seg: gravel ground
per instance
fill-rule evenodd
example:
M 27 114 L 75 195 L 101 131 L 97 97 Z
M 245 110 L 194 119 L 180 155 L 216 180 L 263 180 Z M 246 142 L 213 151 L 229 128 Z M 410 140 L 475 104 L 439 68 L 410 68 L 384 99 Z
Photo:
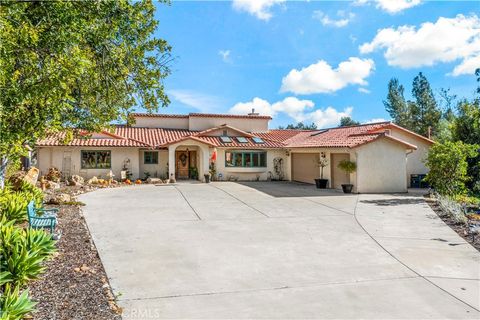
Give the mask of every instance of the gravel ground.
M 456 232 L 476 249 L 480 252 L 480 235 L 476 235 L 474 239 L 469 233 L 469 229 L 468 226 L 462 223 L 458 223 L 453 220 L 450 216 L 442 211 L 435 200 L 427 197 L 425 199 L 435 213 L 452 229 Z
M 79 206 L 59 205 L 60 210 L 58 218 L 59 224 L 56 230 L 61 230 L 62 234 L 61 239 L 57 244 L 58 252 L 54 258 L 47 262 L 47 270 L 41 279 L 32 283 L 30 290 L 33 300 L 37 301 L 37 311 L 32 315 L 36 319 L 70 319 L 93 319 L 97 320 L 110 319 L 121 319 L 121 310 L 115 305 L 104 269 L 80 210 Z

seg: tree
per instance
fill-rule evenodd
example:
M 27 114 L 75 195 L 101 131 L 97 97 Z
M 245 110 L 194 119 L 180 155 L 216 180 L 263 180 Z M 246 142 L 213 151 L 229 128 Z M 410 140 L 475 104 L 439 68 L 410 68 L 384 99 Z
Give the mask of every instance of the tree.
M 340 118 L 340 122 L 339 127 L 351 126 L 360 125 L 360 122 L 358 122 L 352 119 L 352 118 L 348 116 Z
M 387 99 L 383 101 L 383 103 L 387 111 L 393 120 L 394 123 L 403 127 L 411 129 L 411 124 L 409 110 L 407 103 L 404 97 L 404 87 L 399 82 L 397 78 L 392 78 L 388 84 L 388 90 Z
M 308 125 L 303 124 L 303 122 L 299 122 L 296 124 L 290 124 L 285 127 L 281 126 L 277 127 L 280 129 L 289 129 L 306 130 L 315 130 L 317 129 L 317 125 L 314 123 L 312 123 Z
M 426 179 L 435 189 L 438 192 L 443 195 L 452 196 L 463 194 L 466 192 L 465 184 L 469 179 L 467 172 L 468 163 L 466 159 L 478 156 L 478 145 L 472 145 L 466 144 L 460 141 L 456 142 L 450 142 L 448 141 L 443 144 L 437 143 L 430 147 L 425 163 L 429 170 Z
M 480 143 L 480 91 L 478 91 L 479 96 L 471 101 L 465 99 L 459 102 L 457 106 L 457 115 L 452 123 L 452 139 L 455 141 L 463 141 L 464 143 L 475 144 Z M 467 160 L 468 164 L 467 174 L 472 178 L 466 183 L 467 187 L 475 193 L 480 194 L 480 154 Z M 480 85 L 480 76 L 477 80 Z M 479 68 L 476 73 L 480 74 Z
M 409 108 L 414 131 L 425 136 L 429 134 L 429 128 L 431 128 L 432 132 L 436 132 L 442 113 L 439 109 L 432 90 L 426 77 L 421 72 L 413 79 L 412 94 L 415 99 L 415 102 L 410 104 Z
M 8 160 L 23 154 L 26 144 L 33 144 L 49 132 L 68 129 L 70 139 L 80 129 L 97 131 L 120 119 L 127 119 L 128 112 L 135 106 L 141 106 L 150 112 L 168 104 L 169 100 L 164 90 L 163 80 L 170 72 L 168 65 L 171 59 L 171 48 L 166 41 L 152 36 L 158 24 L 154 17 L 155 7 L 150 0 L 132 1 L 128 0 L 110 1 L 91 0 L 78 2 L 74 1 L 2 1 L 0 5 L 0 86 L 0 186 L 3 186 L 4 174 Z

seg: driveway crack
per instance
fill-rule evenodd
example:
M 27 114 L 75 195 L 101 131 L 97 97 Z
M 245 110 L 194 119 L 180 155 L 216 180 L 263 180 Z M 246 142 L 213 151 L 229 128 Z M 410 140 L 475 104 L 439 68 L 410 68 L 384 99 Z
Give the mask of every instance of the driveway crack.
M 201 221 L 202 219 L 200 216 L 188 200 L 182 191 L 176 186 L 173 187 L 179 192 L 190 207 L 198 219 L 199 220 Z

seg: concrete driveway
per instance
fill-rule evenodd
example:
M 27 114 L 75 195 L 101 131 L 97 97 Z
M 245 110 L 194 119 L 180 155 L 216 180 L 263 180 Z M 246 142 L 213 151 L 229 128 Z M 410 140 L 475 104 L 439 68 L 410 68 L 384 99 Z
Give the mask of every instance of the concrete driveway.
M 333 191 L 320 191 L 311 186 L 289 183 L 239 183 L 221 182 L 208 184 L 180 183 L 176 185 L 154 186 L 150 185 L 101 190 L 82 195 L 79 200 L 86 203 L 84 214 L 115 293 L 119 295 L 119 305 L 124 307 L 124 319 L 201 318 L 356 318 L 400 319 L 480 318 L 480 254 L 441 221 L 418 195 L 346 195 Z

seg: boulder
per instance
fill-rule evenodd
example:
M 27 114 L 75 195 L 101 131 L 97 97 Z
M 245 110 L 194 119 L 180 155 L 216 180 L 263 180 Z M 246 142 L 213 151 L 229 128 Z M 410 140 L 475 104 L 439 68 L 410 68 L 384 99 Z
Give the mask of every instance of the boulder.
M 87 181 L 87 184 L 98 184 L 98 178 L 95 176 L 92 177 L 92 178 Z
M 21 189 L 19 188 L 21 187 L 24 177 L 25 179 L 26 173 L 25 171 L 17 171 L 8 178 L 9 183 L 11 184 L 14 189 L 15 190 Z
M 80 186 L 84 184 L 84 178 L 78 175 L 72 175 L 68 180 L 68 185 L 73 186 Z
M 51 198 L 50 203 L 55 204 L 61 204 L 73 201 L 70 195 L 65 193 L 59 193 L 61 194 L 54 195 L 52 199 Z
M 55 167 L 51 167 L 45 177 L 48 181 L 59 182 L 60 182 L 61 174 L 61 172 Z
M 149 178 L 151 177 L 147 178 L 146 182 L 149 184 L 163 184 L 163 183 L 162 179 L 158 178 Z
M 39 169 L 32 167 L 32 169 L 31 167 L 25 176 L 24 175 L 23 181 L 24 181 L 34 186 L 36 185 L 39 175 Z
M 51 181 L 47 181 L 46 184 L 46 188 L 49 189 L 58 189 L 60 188 L 60 184 L 56 182 Z

